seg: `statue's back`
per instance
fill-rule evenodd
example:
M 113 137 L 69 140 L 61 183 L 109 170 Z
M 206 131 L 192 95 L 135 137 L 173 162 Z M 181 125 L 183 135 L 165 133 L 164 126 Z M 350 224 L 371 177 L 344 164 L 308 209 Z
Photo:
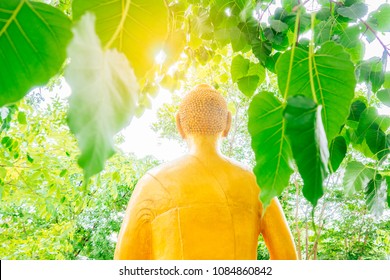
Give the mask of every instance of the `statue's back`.
M 251 173 L 238 165 L 221 158 L 212 158 L 205 162 L 193 156 L 189 155 L 167 164 L 163 165 L 147 174 L 154 183 L 153 186 L 161 196 L 150 202 L 153 212 L 151 225 L 152 239 L 152 259 L 256 259 L 258 237 L 260 230 L 260 204 L 258 200 L 259 190 Z

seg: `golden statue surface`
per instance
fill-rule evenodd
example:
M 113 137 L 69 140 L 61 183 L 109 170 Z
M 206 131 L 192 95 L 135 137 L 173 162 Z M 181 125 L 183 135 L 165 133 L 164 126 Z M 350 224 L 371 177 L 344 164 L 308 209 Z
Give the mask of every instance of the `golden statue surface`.
M 131 197 L 119 235 L 115 253 L 115 259 L 204 260 L 257 259 L 258 236 L 261 234 L 270 253 L 270 259 L 297 259 L 294 243 L 282 209 L 275 197 L 264 213 L 259 197 L 260 189 L 257 185 L 255 177 L 251 170 L 222 155 L 219 150 L 219 141 L 229 133 L 231 116 L 227 109 L 226 102 L 219 92 L 207 85 L 201 84 L 187 94 L 180 105 L 176 120 L 178 130 L 181 136 L 186 140 L 189 150 L 187 154 L 173 161 L 161 165 L 147 172 L 139 181 Z

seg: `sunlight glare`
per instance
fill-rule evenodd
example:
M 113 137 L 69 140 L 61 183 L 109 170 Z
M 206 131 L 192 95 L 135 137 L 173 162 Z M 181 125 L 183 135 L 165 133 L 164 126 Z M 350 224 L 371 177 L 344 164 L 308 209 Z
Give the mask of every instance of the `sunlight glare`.
M 225 10 L 225 14 L 229 17 L 231 16 L 231 9 L 230 8 L 226 8 Z
M 165 54 L 164 50 L 160 50 L 156 56 L 155 57 L 155 61 L 156 63 L 161 65 L 162 64 L 163 64 L 167 57 L 166 52 Z

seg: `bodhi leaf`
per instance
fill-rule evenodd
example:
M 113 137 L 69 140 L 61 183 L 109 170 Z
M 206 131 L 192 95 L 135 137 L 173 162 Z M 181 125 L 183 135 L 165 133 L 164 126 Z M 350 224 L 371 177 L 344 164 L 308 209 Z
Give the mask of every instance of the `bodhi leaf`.
M 357 70 L 359 82 L 363 82 L 370 83 L 372 87 L 373 92 L 377 92 L 384 82 L 384 76 L 382 59 L 378 57 L 373 57 L 365 61 L 363 61 L 358 65 Z
M 381 160 L 385 157 L 390 153 L 389 146 L 390 148 L 390 143 L 389 138 L 376 123 L 375 123 L 370 126 L 366 132 L 365 139 L 368 146 L 371 152 L 375 155 L 376 155 L 379 160 Z
M 348 117 L 348 120 L 359 121 L 361 115 L 367 107 L 365 103 L 363 101 L 359 100 L 355 100 L 351 105 L 350 109 L 350 113 Z
M 280 20 L 272 20 L 271 18 L 270 23 L 271 28 L 277 32 L 283 32 L 287 30 L 289 28 L 288 25 Z
M 390 89 L 388 88 L 386 89 L 384 89 L 377 92 L 377 96 L 380 101 L 385 105 L 390 107 Z
M 356 19 L 364 17 L 367 13 L 368 12 L 368 8 L 366 4 L 362 3 L 356 3 L 348 7 L 341 7 L 337 9 L 338 14 L 343 15 L 341 16 L 347 17 L 351 19 Z
M 374 169 L 370 168 L 359 162 L 355 161 L 352 161 L 347 164 L 344 175 L 343 180 L 343 184 L 346 195 L 352 195 L 356 191 L 361 191 L 374 176 L 375 172 Z
M 248 73 L 250 61 L 247 59 L 246 59 L 241 55 L 237 55 L 232 59 L 231 68 L 231 73 L 232 81 L 235 82 L 239 79 L 243 77 Z
M 259 63 L 254 63 L 240 55 L 236 55 L 232 60 L 231 69 L 231 75 L 233 82 L 237 83 L 238 87 L 243 94 L 249 97 L 253 95 L 259 84 L 264 81 L 265 77 L 265 70 L 263 66 Z
M 371 213 L 377 217 L 381 216 L 385 208 L 385 206 L 387 198 L 386 187 L 386 183 L 383 179 L 381 175 L 377 174 L 374 179 L 371 179 L 367 185 L 365 190 L 365 194 L 366 204 Z
M 68 54 L 71 60 L 66 70 L 65 77 L 72 89 L 72 94 L 69 101 L 68 123 L 71 130 L 76 136 L 81 152 L 78 163 L 84 170 L 85 177 L 88 178 L 104 169 L 104 162 L 114 154 L 113 136 L 128 124 L 134 114 L 137 100 L 138 86 L 135 75 L 125 56 L 114 49 L 103 51 L 94 29 L 94 15 L 88 12 L 80 21 L 74 29 L 74 37 L 68 48 Z
M 339 167 L 341 163 L 345 157 L 347 151 L 347 147 L 345 138 L 342 136 L 336 136 L 331 143 L 329 151 L 330 153 L 330 162 L 331 172 L 335 172 Z
M 390 88 L 390 72 L 386 72 L 384 75 L 384 80 L 383 87 L 386 89 Z
M 272 44 L 268 41 L 261 41 L 260 39 L 256 38 L 251 41 L 252 51 L 253 53 L 259 61 L 263 64 L 264 64 L 271 53 L 272 51 Z
M 360 117 L 358 127 L 356 132 L 358 143 L 361 143 L 366 135 L 369 129 L 380 129 L 383 131 L 387 131 L 390 125 L 390 118 L 387 116 L 378 115 L 377 110 L 376 108 L 372 107 L 367 107 L 363 112 Z
M 285 133 L 285 122 L 283 118 L 283 107 L 280 101 L 270 92 L 261 92 L 254 97 L 249 107 L 248 116 L 249 114 L 248 128 L 251 138 L 251 145 L 255 153 L 256 163 L 254 170 L 258 184 L 261 189 L 260 198 L 265 207 L 269 204 L 272 198 L 281 194 L 284 189 L 288 185 L 290 176 L 293 172 L 292 163 L 292 155 L 290 145 L 287 140 Z
M 379 8 L 375 11 L 374 11 L 370 14 L 368 18 L 368 22 L 372 28 L 373 28 L 377 31 L 384 32 L 390 32 L 390 4 L 386 3 L 379 6 Z
M 144 76 L 154 63 L 155 57 L 162 47 L 167 38 L 168 26 L 168 11 L 164 0 L 147 1 L 141 0 L 73 0 L 73 15 L 76 20 L 80 18 L 86 11 L 91 11 L 95 13 L 96 17 L 96 31 L 105 49 L 110 48 L 114 48 L 124 53 L 131 63 L 137 76 L 140 78 Z
M 71 23 L 69 19 L 61 12 L 55 8 L 46 4 L 22 0 L 9 0 L 0 2 L 0 64 L 2 68 L 0 72 L 0 106 L 17 101 L 23 97 L 35 86 L 46 84 L 52 76 L 58 72 L 64 61 L 66 56 L 66 47 L 71 37 L 70 27 Z
M 390 176 L 386 176 L 385 178 L 387 186 L 387 204 L 389 208 L 390 206 Z
M 284 113 L 284 117 L 286 121 L 286 134 L 291 144 L 291 149 L 299 171 L 302 177 L 304 183 L 302 191 L 306 199 L 311 202 L 314 207 L 317 205 L 318 199 L 322 197 L 323 193 L 323 182 L 328 174 L 328 163 L 329 155 L 328 146 L 321 118 L 321 106 L 317 106 L 313 100 L 301 95 L 297 95 L 289 98 Z
M 259 76 L 255 75 L 249 75 L 251 76 L 246 76 L 241 78 L 237 81 L 238 87 L 242 93 L 246 95 L 247 97 L 251 97 L 254 93 L 259 83 Z
M 349 114 L 350 105 L 353 98 L 356 81 L 354 72 L 355 68 L 348 53 L 344 51 L 343 47 L 333 42 L 326 42 L 314 55 L 312 59 L 313 62 L 312 73 L 315 92 L 319 103 L 322 107 L 322 119 L 329 144 L 339 132 L 342 125 L 346 120 Z M 301 94 L 311 98 L 312 94 L 310 83 L 309 60 L 309 55 L 308 51 L 296 47 L 290 74 L 289 72 L 290 66 L 291 50 L 286 52 L 280 56 L 276 65 L 276 70 L 278 77 L 278 83 L 281 93 L 290 96 Z

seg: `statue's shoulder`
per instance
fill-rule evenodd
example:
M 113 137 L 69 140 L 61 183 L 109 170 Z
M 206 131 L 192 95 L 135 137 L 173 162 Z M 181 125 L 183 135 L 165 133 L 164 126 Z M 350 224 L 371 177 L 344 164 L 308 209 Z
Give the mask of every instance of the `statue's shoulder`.
M 236 169 L 241 171 L 249 176 L 254 176 L 252 169 L 248 166 L 240 162 L 230 158 L 225 157 L 225 160 L 233 167 L 231 168 L 236 168 Z
M 185 155 L 175 159 L 161 164 L 153 168 L 147 172 L 150 175 L 156 178 L 173 174 L 173 175 L 177 174 L 187 168 L 190 163 L 191 165 L 191 157 L 187 155 Z

